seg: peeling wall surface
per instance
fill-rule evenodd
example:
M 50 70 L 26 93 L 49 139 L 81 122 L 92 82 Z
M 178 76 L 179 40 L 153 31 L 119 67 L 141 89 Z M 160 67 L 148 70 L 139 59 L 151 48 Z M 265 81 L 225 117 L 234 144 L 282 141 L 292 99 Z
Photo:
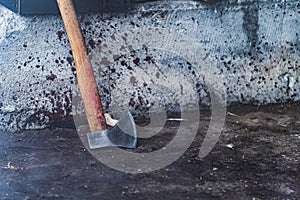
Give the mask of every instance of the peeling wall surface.
M 221 83 L 226 87 L 226 100 L 228 104 L 236 102 L 251 104 L 265 104 L 300 100 L 300 84 L 299 80 L 300 70 L 300 2 L 290 0 L 280 1 L 270 0 L 262 1 L 238 0 L 225 3 L 218 1 L 209 2 L 193 1 L 158 1 L 137 3 L 127 12 L 83 15 L 79 16 L 87 46 L 89 50 L 105 111 L 115 111 L 128 108 L 139 113 L 150 109 L 154 110 L 178 103 L 185 109 L 192 109 L 194 104 L 199 102 L 200 107 L 210 107 L 210 95 L 206 84 L 208 79 Z M 20 129 L 41 128 L 56 120 L 72 114 L 72 97 L 78 92 L 75 68 L 70 48 L 62 21 L 59 16 L 18 16 L 0 5 L 0 129 L 14 131 Z M 169 30 L 170 35 L 165 37 L 161 44 L 176 44 L 173 51 L 151 46 L 146 40 L 156 38 L 154 35 L 130 39 L 126 38 L 127 33 L 145 34 L 150 27 L 154 27 L 158 34 L 163 30 Z M 201 55 L 204 62 L 196 66 L 179 53 L 186 48 L 176 34 L 193 41 L 201 47 L 201 52 L 185 52 L 196 57 Z M 131 46 L 132 40 L 139 40 L 144 45 L 137 49 Z M 127 55 L 115 53 L 121 48 L 129 48 Z M 108 53 L 114 58 L 113 62 L 104 59 Z M 106 54 L 101 53 L 102 47 L 111 50 Z M 123 37 L 123 41 L 118 41 L 120 33 Z M 215 73 L 216 77 L 206 76 Z

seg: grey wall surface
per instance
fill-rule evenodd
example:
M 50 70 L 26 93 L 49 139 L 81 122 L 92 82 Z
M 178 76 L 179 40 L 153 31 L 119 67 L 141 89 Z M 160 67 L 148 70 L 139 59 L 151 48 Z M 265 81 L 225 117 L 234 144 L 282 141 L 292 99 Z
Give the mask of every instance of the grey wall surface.
M 101 96 L 106 110 L 114 111 L 128 107 L 133 111 L 142 112 L 143 108 L 153 107 L 153 112 L 171 103 L 179 101 L 184 109 L 192 109 L 191 105 L 198 101 L 202 107 L 209 107 L 210 99 L 203 70 L 197 70 L 202 66 L 194 66 L 180 55 L 176 55 L 163 49 L 148 48 L 134 49 L 127 55 L 118 55 L 113 63 L 107 66 L 98 48 L 108 38 L 112 38 L 122 32 L 144 28 L 153 27 L 170 30 L 194 41 L 201 46 L 202 50 L 201 54 L 207 55 L 212 66 L 216 67 L 219 74 L 223 79 L 215 78 L 215 82 L 222 82 L 226 88 L 227 98 L 227 103 L 265 104 L 300 100 L 300 85 L 299 81 L 300 69 L 300 38 L 300 1 L 243 1 L 224 3 L 217 1 L 208 3 L 197 1 L 158 1 L 138 4 L 128 12 L 120 13 L 80 15 L 80 20 L 88 48 L 92 55 L 96 79 L 99 85 Z M 12 131 L 20 129 L 41 128 L 56 120 L 72 114 L 72 93 L 78 93 L 75 71 L 72 56 L 63 24 L 59 16 L 19 16 L 0 6 L 0 128 Z M 180 88 L 186 87 L 187 83 L 191 84 L 193 90 L 174 96 L 178 89 L 175 85 L 179 84 Z M 171 37 L 160 43 L 174 43 Z M 197 92 L 197 98 L 193 97 L 190 93 Z M 209 65 L 203 68 L 209 72 Z

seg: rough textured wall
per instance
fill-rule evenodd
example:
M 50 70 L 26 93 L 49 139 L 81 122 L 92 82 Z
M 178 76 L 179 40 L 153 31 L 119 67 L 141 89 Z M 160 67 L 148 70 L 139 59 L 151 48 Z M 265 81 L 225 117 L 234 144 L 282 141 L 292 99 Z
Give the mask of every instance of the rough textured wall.
M 300 70 L 300 42 L 299 35 L 300 1 L 240 1 L 227 3 L 220 3 L 220 1 L 212 1 L 205 3 L 198 1 L 169 1 L 164 3 L 160 1 L 139 4 L 127 12 L 123 13 L 80 15 L 80 20 L 89 51 L 93 53 L 92 62 L 96 63 L 101 60 L 101 55 L 97 54 L 97 48 L 106 38 L 110 38 L 114 34 L 142 27 L 155 27 L 169 29 L 199 43 L 212 64 L 218 68 L 220 74 L 224 76 L 224 84 L 227 90 L 227 103 L 238 102 L 256 104 L 264 104 L 300 100 L 299 78 Z M 19 16 L 0 6 L 0 64 L 1 68 L 0 79 L 0 125 L 1 129 L 13 130 L 27 128 L 36 128 L 43 127 L 59 117 L 70 115 L 72 108 L 71 97 L 74 92 L 78 92 L 74 65 L 66 34 L 60 16 Z M 150 49 L 146 47 L 139 49 L 133 49 L 129 55 L 119 55 L 111 65 L 99 68 L 95 65 L 95 74 L 100 87 L 101 97 L 107 110 L 116 110 L 124 106 L 140 112 L 144 109 L 165 107 L 170 103 L 174 103 L 174 91 L 176 87 L 169 81 L 169 87 L 159 85 L 160 81 L 181 75 L 183 80 L 187 80 L 198 94 L 200 106 L 209 106 L 210 99 L 203 74 L 198 74 L 196 67 L 179 55 L 159 49 Z M 187 98 L 185 94 L 175 96 L 184 106 L 195 103 L 195 97 Z M 171 42 L 167 37 L 165 42 Z

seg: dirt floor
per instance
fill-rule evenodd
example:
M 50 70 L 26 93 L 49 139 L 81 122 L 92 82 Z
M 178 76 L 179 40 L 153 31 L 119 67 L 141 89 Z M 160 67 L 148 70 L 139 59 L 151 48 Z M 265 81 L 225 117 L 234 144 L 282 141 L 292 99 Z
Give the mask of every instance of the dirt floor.
M 135 174 L 128 174 L 111 169 L 95 159 L 84 147 L 75 129 L 54 127 L 44 130 L 28 131 L 12 134 L 0 133 L 0 199 L 240 199 L 244 200 L 273 199 L 300 199 L 300 102 L 295 104 L 275 105 L 261 107 L 237 105 L 228 109 L 225 127 L 218 143 L 207 157 L 202 159 L 198 158 L 199 145 L 202 141 L 205 128 L 209 121 L 209 114 L 202 112 L 203 116 L 199 130 L 194 142 L 184 155 L 179 158 L 176 162 L 163 169 L 149 173 Z M 160 144 L 158 140 L 152 140 L 150 145 L 145 142 L 140 142 L 136 151 L 148 151 L 149 147 L 154 148 Z

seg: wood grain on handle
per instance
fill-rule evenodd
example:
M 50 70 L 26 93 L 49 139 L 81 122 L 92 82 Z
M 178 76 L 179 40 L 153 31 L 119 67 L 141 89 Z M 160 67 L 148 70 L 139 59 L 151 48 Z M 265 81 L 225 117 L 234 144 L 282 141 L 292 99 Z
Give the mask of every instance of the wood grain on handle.
M 57 0 L 58 4 L 68 37 L 72 51 L 76 68 L 77 78 L 78 84 L 80 91 L 84 104 L 87 118 L 89 125 L 90 131 L 102 130 L 106 129 L 106 124 L 105 119 L 103 115 L 103 111 L 95 79 L 93 74 L 93 70 L 89 59 L 87 50 L 86 46 L 77 17 L 72 0 Z

